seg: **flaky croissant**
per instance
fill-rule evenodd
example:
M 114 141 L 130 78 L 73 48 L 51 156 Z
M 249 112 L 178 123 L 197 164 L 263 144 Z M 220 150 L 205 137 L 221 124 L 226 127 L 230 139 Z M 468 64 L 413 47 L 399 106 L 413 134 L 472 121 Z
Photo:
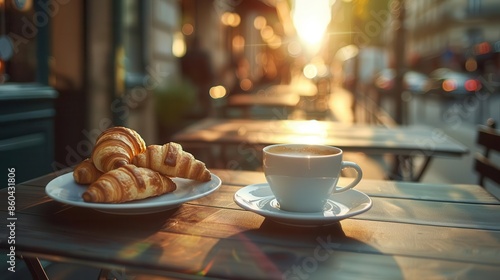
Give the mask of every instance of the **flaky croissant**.
M 192 154 L 185 152 L 180 144 L 173 142 L 162 145 L 149 145 L 146 149 L 146 151 L 137 155 L 132 159 L 132 163 L 138 166 L 148 168 L 156 171 L 166 176 L 185 178 L 200 181 L 211 181 L 211 176 L 210 172 L 206 167 L 204 163 L 194 158 Z
M 123 127 L 113 127 L 104 131 L 97 139 L 91 155 L 92 160 L 97 169 L 103 172 L 106 172 L 130 163 L 132 158 L 136 155 L 145 151 L 146 147 L 145 143 L 141 136 L 135 131 L 131 129 Z
M 73 176 L 76 183 L 81 184 L 90 184 L 97 180 L 103 173 L 97 169 L 90 158 L 84 159 L 81 163 L 76 166 L 73 172 Z
M 87 202 L 102 203 L 119 203 L 151 197 L 173 192 L 176 188 L 176 184 L 169 178 L 149 169 L 143 168 L 128 164 L 108 172 L 103 175 L 96 181 L 90 185 L 82 195 L 83 200 Z

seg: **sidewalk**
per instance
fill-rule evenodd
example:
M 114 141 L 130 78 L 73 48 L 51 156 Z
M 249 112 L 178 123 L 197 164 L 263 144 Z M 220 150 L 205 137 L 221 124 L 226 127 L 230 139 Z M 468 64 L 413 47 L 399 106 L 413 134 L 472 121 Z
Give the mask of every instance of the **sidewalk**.
M 471 153 L 461 158 L 433 158 L 424 175 L 421 182 L 431 183 L 466 184 L 476 184 L 477 180 L 472 168 L 473 159 L 472 155 L 476 149 L 474 147 L 475 136 L 469 132 L 464 135 L 449 135 L 454 138 L 462 139 L 467 138 L 466 142 L 458 141 L 470 148 Z M 363 166 L 364 178 L 371 179 L 388 179 L 384 174 L 390 173 L 391 163 L 391 156 L 379 156 L 367 155 L 360 153 L 346 153 L 345 159 L 356 162 Z M 344 88 L 337 87 L 332 90 L 330 97 L 329 104 L 331 112 L 331 120 L 348 123 L 353 123 L 355 118 L 351 108 L 353 100 L 353 95 Z M 363 121 L 363 116 L 362 109 L 358 108 L 358 115 L 356 119 Z M 414 164 L 417 165 L 421 164 L 422 160 L 416 160 Z M 457 177 L 457 170 L 460 170 L 459 174 Z M 448 131 L 443 131 L 448 134 Z

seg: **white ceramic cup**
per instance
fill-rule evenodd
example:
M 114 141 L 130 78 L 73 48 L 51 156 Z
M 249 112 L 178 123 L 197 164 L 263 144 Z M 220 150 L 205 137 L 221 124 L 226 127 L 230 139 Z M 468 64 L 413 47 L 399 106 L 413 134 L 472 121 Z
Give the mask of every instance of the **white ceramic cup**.
M 343 153 L 341 149 L 330 146 L 315 144 L 277 144 L 268 146 L 263 149 L 263 167 L 266 179 L 279 205 L 281 210 L 296 212 L 319 212 L 323 210 L 328 198 L 333 194 L 343 192 L 356 186 L 360 181 L 362 177 L 362 170 L 356 163 L 347 161 L 342 161 Z M 342 187 L 337 186 L 338 181 L 341 170 L 347 167 L 354 168 L 357 172 L 357 176 L 349 185 Z

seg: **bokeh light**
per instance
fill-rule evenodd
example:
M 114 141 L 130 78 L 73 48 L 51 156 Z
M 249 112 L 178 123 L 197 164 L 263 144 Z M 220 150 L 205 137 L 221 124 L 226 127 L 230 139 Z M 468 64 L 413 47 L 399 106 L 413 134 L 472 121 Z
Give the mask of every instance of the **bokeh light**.
M 241 80 L 240 84 L 241 90 L 242 88 L 245 92 L 246 91 L 250 90 L 253 86 L 253 84 L 251 80 L 247 78 L 246 78 L 242 80 Z
M 302 50 L 302 48 L 299 42 L 297 41 L 293 41 L 288 44 L 287 49 L 288 53 L 292 56 L 295 57 L 299 56 Z
M 209 91 L 209 95 L 214 99 L 216 99 L 223 98 L 227 93 L 226 89 L 222 85 L 218 85 L 218 86 L 211 87 Z
M 192 24 L 188 23 L 187 23 L 183 25 L 181 30 L 183 34 L 187 36 L 191 35 L 194 31 L 194 26 Z
M 449 92 L 455 90 L 457 87 L 457 83 L 456 81 L 451 79 L 446 79 L 442 84 L 442 86 L 443 90 Z
M 262 16 L 257 16 L 254 20 L 254 26 L 257 30 L 261 30 L 263 28 L 267 25 L 267 20 Z
M 244 37 L 240 35 L 236 35 L 238 36 L 233 37 L 232 44 L 233 50 L 237 53 L 241 53 L 244 51 L 245 41 Z
M 237 27 L 241 22 L 241 18 L 238 14 L 230 12 L 225 12 L 221 17 L 221 21 L 224 25 L 233 27 Z
M 470 58 L 466 60 L 465 67 L 467 71 L 471 72 L 476 71 L 478 66 L 477 63 L 476 59 L 472 58 Z
M 308 64 L 304 67 L 303 72 L 304 76 L 309 79 L 311 79 L 315 78 L 318 74 L 318 68 L 313 64 Z
M 172 50 L 172 54 L 176 57 L 183 57 L 186 53 L 186 44 L 182 32 L 176 32 L 173 37 Z
M 193 34 L 194 30 L 194 26 L 190 23 L 184 23 L 186 24 L 182 25 L 182 30 L 181 28 L 182 34 L 183 34 L 187 36 L 188 36 L 192 34 Z
M 262 38 L 266 41 L 270 40 L 274 35 L 274 31 L 272 27 L 267 25 L 268 26 L 266 26 L 262 28 L 260 33 L 261 33 Z
M 278 49 L 282 44 L 282 40 L 280 36 L 279 36 L 276 35 L 269 39 L 268 43 L 270 48 L 274 49 Z

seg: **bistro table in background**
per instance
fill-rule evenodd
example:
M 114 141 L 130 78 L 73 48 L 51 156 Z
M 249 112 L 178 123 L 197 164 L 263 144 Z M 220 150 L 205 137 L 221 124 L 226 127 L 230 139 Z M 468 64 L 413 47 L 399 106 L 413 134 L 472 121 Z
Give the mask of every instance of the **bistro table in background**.
M 223 108 L 224 112 L 223 111 L 224 116 L 230 115 L 229 111 L 236 109 L 241 110 L 240 115 L 244 118 L 251 118 L 252 114 L 251 113 L 252 108 L 257 107 L 264 107 L 279 110 L 285 110 L 287 113 L 295 108 L 298 104 L 300 100 L 300 96 L 292 92 L 285 92 L 265 91 L 263 90 L 256 93 L 239 93 L 229 96 L 226 106 Z
M 232 146 L 236 146 L 241 150 L 251 149 L 260 154 L 263 146 L 279 143 L 312 143 L 336 146 L 347 152 L 359 152 L 369 154 L 390 154 L 424 159 L 418 170 L 410 175 L 410 181 L 419 181 L 433 157 L 459 157 L 469 152 L 467 147 L 457 142 L 440 130 L 425 126 L 404 126 L 390 127 L 356 124 L 348 124 L 329 121 L 303 120 L 286 120 L 280 119 L 266 120 L 232 119 L 205 119 L 181 131 L 171 139 L 187 147 L 200 148 L 205 151 L 212 151 L 211 147 L 223 152 L 214 157 L 225 158 L 224 150 Z
M 34 264 L 38 258 L 57 262 L 83 264 L 116 271 L 134 279 L 143 279 L 133 273 L 160 275 L 175 278 L 260 279 L 382 279 L 498 279 L 500 272 L 500 202 L 478 185 L 451 185 L 369 180 L 363 180 L 355 189 L 369 196 L 373 203 L 371 209 L 333 224 L 314 227 L 301 227 L 285 225 L 238 206 L 233 199 L 236 193 L 254 184 L 266 182 L 262 172 L 222 170 L 211 170 L 222 180 L 222 186 L 212 194 L 183 204 L 177 208 L 163 212 L 139 215 L 117 215 L 101 213 L 92 209 L 71 206 L 57 202 L 45 195 L 44 187 L 59 174 L 52 174 L 16 185 L 16 205 L 15 252 Z M 6 225 L 9 221 L 4 218 L 1 222 L 1 250 L 8 250 Z M 0 200 L 8 201 L 7 189 L 0 190 Z M 3 218 L 7 216 L 7 207 L 2 207 Z
M 252 109 L 257 108 L 266 108 L 271 110 L 280 114 L 289 114 L 301 104 L 298 103 L 306 101 L 307 98 L 311 98 L 316 96 L 318 91 L 315 85 L 307 80 L 300 79 L 296 79 L 290 84 L 272 85 L 264 89 L 259 90 L 255 92 L 237 93 L 229 96 L 226 104 L 222 109 L 222 114 L 226 117 L 230 116 L 232 111 L 236 110 L 240 111 L 239 114 L 242 118 L 248 118 L 257 117 L 252 113 Z

